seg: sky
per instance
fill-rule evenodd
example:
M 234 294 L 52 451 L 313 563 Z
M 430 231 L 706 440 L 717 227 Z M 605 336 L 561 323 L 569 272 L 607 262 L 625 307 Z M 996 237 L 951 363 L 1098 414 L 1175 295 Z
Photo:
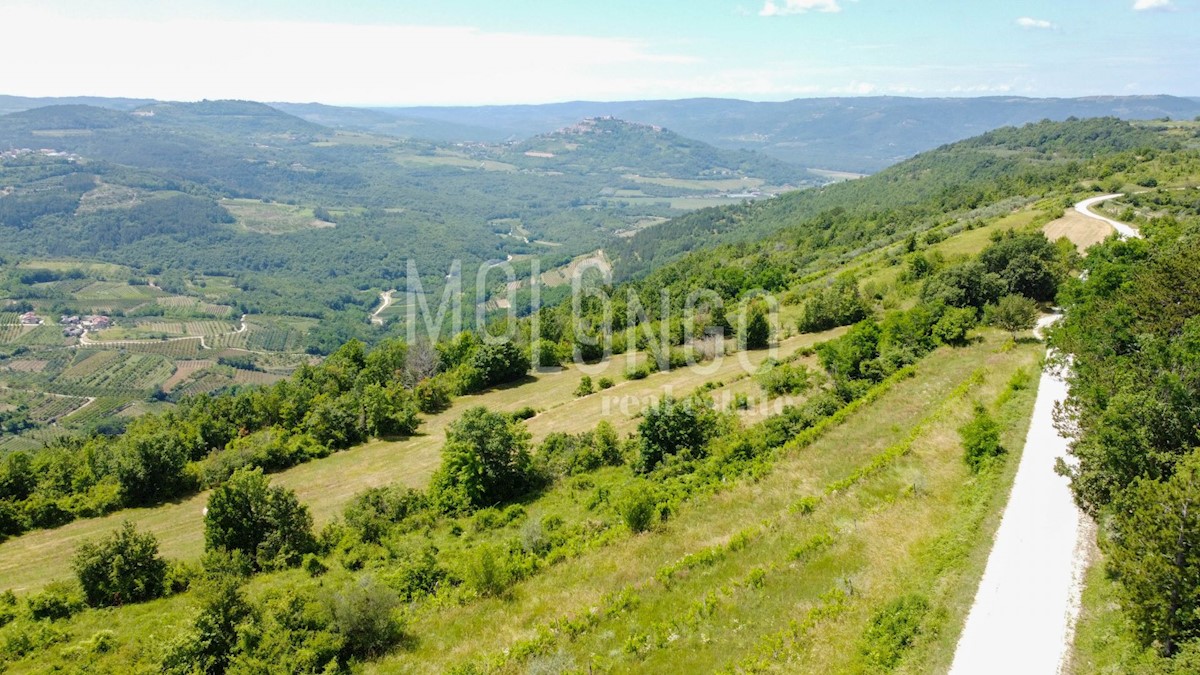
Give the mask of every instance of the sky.
M 584 100 L 672 99 L 705 96 L 766 100 L 848 95 L 973 96 L 991 95 L 1060 96 L 1147 94 L 1200 95 L 1200 0 L 419 0 L 36 0 L 0 0 L 0 38 L 6 63 L 0 67 L 0 94 L 31 96 L 113 96 L 183 100 L 230 98 L 369 106 L 513 104 Z

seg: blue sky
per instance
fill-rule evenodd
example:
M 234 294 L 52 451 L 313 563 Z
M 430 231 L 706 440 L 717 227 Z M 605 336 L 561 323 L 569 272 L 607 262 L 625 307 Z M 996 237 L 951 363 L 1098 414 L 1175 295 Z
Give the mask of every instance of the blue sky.
M 0 0 L 6 54 L 32 54 L 0 72 L 0 93 L 35 96 L 94 95 L 174 99 L 239 98 L 361 105 L 472 104 L 715 96 L 765 100 L 837 95 L 971 96 L 980 95 L 1065 96 L 1148 93 L 1200 96 L 1200 0 L 1060 0 L 988 2 L 960 0 L 509 0 L 447 2 L 395 0 L 212 0 L 205 2 L 174 0 Z

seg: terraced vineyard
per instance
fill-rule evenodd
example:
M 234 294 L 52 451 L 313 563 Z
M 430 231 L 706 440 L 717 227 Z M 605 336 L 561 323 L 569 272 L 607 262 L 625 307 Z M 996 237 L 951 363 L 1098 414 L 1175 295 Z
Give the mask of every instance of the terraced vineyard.
M 153 389 L 167 379 L 175 370 L 169 359 L 159 355 L 151 354 L 123 353 L 112 351 L 98 351 L 73 365 L 61 374 L 59 380 L 66 384 L 86 388 L 111 391 L 133 392 Z

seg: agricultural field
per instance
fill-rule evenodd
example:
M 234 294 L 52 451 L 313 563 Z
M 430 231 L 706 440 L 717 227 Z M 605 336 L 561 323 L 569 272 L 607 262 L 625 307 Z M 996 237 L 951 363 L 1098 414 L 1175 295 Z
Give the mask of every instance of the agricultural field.
M 97 351 L 77 362 L 62 373 L 56 382 L 74 388 L 126 392 L 148 391 L 160 386 L 174 373 L 174 367 L 170 360 L 160 355 L 150 354 L 124 353 L 113 351 Z
M 765 183 L 763 179 L 749 177 L 720 179 L 684 179 L 640 176 L 636 174 L 625 174 L 623 178 L 638 183 L 643 183 L 657 185 L 665 187 L 696 191 L 719 192 L 745 191 L 762 187 Z
M 313 208 L 251 199 L 223 199 L 220 204 L 233 215 L 239 228 L 249 232 L 275 235 L 292 233 L 307 230 L 334 227 L 335 223 L 318 219 L 314 214 Z

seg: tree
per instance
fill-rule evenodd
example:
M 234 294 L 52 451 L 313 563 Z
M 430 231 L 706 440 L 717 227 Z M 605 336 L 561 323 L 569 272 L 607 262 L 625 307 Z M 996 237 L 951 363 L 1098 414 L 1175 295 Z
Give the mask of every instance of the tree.
M 119 605 L 153 599 L 163 595 L 167 564 L 158 554 L 158 541 L 151 533 L 139 534 L 131 521 L 125 521 L 120 528 L 104 539 L 84 541 L 77 549 L 72 565 L 82 587 L 88 604 L 95 607 Z
M 1004 453 L 1004 449 L 1000 444 L 1000 433 L 999 426 L 994 420 L 983 405 L 976 403 L 972 420 L 958 429 L 964 449 L 964 460 L 973 472 L 978 472 L 992 459 Z
M 128 504 L 150 504 L 175 496 L 190 486 L 183 470 L 190 458 L 193 443 L 183 437 L 188 429 L 182 428 L 178 429 L 159 423 L 158 419 L 148 418 L 132 426 L 119 442 L 116 452 L 116 475 Z
M 741 338 L 742 348 L 751 350 L 768 348 L 771 337 L 771 329 L 768 314 L 765 303 L 757 302 L 750 305 L 746 322 Z
M 443 464 L 431 479 L 430 498 L 443 510 L 449 512 L 464 512 L 506 501 L 522 494 L 530 487 L 532 476 L 529 449 L 530 435 L 522 423 L 505 414 L 495 413 L 479 405 L 468 410 L 459 419 L 450 424 L 446 432 L 447 442 L 443 449 Z
M 294 492 L 280 487 L 271 487 L 260 469 L 239 469 L 226 483 L 215 489 L 210 497 L 204 518 L 206 550 L 240 551 L 254 559 L 257 567 L 263 569 L 297 564 L 305 552 L 313 550 L 312 519 L 306 507 L 297 500 Z
M 1200 595 L 1196 591 L 1196 580 L 1200 575 L 1200 453 L 1193 453 L 1180 463 L 1174 475 L 1163 481 L 1141 477 L 1117 499 L 1109 548 L 1109 568 L 1120 581 L 1119 591 L 1122 607 L 1132 619 L 1138 637 L 1145 646 L 1156 645 L 1164 656 L 1174 655 L 1181 641 L 1200 636 Z
M 1003 297 L 996 305 L 987 307 L 986 315 L 989 323 L 994 326 L 1010 332 L 1014 338 L 1019 331 L 1030 329 L 1035 326 L 1039 311 L 1036 301 L 1020 295 L 1010 295 Z
M 942 301 L 947 305 L 954 307 L 974 307 L 979 308 L 996 301 L 1005 292 L 1005 282 L 998 274 L 990 272 L 981 262 L 974 260 L 939 271 L 927 280 L 922 289 L 922 299 L 931 302 Z
M 388 385 L 370 384 L 363 390 L 362 399 L 366 421 L 367 432 L 374 437 L 405 436 L 414 434 L 419 424 L 417 400 L 412 393 L 395 382 Z
M 677 400 L 670 396 L 665 396 L 659 403 L 646 409 L 638 428 L 641 443 L 639 463 L 641 471 L 651 471 L 668 456 L 683 452 L 696 453 L 700 452 L 717 431 L 718 419 L 710 404 L 698 399 Z
M 1057 292 L 1060 277 L 1064 276 L 1066 271 L 1059 263 L 1059 255 L 1053 244 L 1040 232 L 1028 234 L 1014 235 L 1010 233 L 980 252 L 979 260 L 986 270 L 997 275 L 1003 280 L 1008 294 L 1021 295 L 1039 301 L 1052 301 Z
M 946 309 L 932 329 L 932 335 L 938 340 L 945 344 L 954 345 L 962 345 L 966 343 L 966 337 L 971 328 L 975 327 L 977 320 L 977 311 L 973 308 L 961 308 L 951 307 Z
M 857 282 L 851 278 L 840 278 L 827 288 L 823 289 L 814 297 L 805 304 L 803 314 L 797 325 L 801 332 L 817 332 L 840 326 L 853 324 L 866 318 L 868 311 L 866 303 L 862 300 Z
M 476 391 L 499 384 L 512 382 L 524 377 L 530 368 L 530 360 L 518 346 L 510 340 L 499 344 L 483 344 L 479 346 L 471 360 L 471 364 L 477 376 L 476 380 L 470 383 L 470 389 Z

